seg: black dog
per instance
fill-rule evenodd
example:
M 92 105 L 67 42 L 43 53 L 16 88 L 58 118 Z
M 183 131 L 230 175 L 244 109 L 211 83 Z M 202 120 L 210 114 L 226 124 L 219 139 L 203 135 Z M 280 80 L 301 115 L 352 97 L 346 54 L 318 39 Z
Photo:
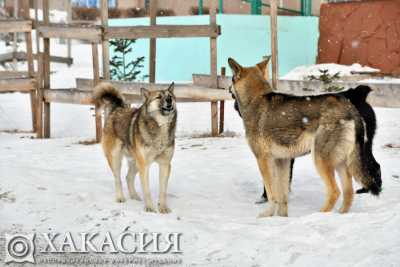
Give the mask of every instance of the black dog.
M 372 91 L 370 87 L 361 85 L 354 89 L 350 89 L 344 92 L 338 93 L 349 100 L 354 106 L 358 111 L 362 117 L 365 123 L 367 140 L 364 145 L 365 145 L 366 156 L 367 156 L 369 163 L 372 167 L 374 173 L 373 177 L 377 177 L 376 181 L 377 185 L 381 186 L 382 182 L 380 165 L 375 159 L 372 152 L 373 140 L 375 135 L 376 129 L 376 118 L 375 113 L 373 109 L 370 104 L 365 101 L 369 93 Z M 264 191 L 263 189 L 262 200 L 256 203 L 260 203 L 268 201 L 268 199 L 265 188 L 263 185 Z M 238 112 L 239 116 L 241 116 L 238 104 L 236 100 L 234 95 L 232 93 L 232 98 L 235 99 L 234 106 L 235 110 Z M 292 176 L 294 161 L 292 158 L 290 168 L 290 185 L 292 181 Z M 359 194 L 368 192 L 368 190 L 364 188 L 360 188 L 355 192 Z

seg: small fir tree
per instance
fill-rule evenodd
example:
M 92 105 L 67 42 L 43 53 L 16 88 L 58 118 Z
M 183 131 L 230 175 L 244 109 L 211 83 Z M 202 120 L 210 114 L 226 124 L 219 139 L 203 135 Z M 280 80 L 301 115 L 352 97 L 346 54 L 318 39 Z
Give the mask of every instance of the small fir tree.
M 132 50 L 133 44 L 137 41 L 134 39 L 115 39 L 110 41 L 110 45 L 113 50 L 114 54 L 110 61 L 110 69 L 111 79 L 114 80 L 131 81 L 139 79 L 145 79 L 149 75 L 143 75 L 139 76 L 141 73 L 141 69 L 144 67 L 143 64 L 145 58 L 144 56 L 131 60 L 128 59 L 128 55 Z

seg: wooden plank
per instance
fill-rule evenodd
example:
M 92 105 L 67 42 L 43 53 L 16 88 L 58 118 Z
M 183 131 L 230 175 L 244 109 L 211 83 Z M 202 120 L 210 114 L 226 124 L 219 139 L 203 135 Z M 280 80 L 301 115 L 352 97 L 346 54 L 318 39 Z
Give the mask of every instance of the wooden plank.
M 331 84 L 327 85 L 319 81 L 286 80 L 278 80 L 278 88 L 277 92 L 285 93 L 304 96 L 311 95 L 317 95 L 329 93 L 329 87 L 333 87 L 343 88 L 343 90 L 347 90 L 351 88 L 356 88 L 357 86 L 364 85 L 369 86 L 373 91 L 369 94 L 368 101 L 374 106 L 379 107 L 400 108 L 400 84 L 393 84 L 385 82 L 376 82 L 350 81 L 338 81 Z M 205 86 L 211 79 L 210 75 L 197 74 L 193 74 L 193 81 L 195 86 Z M 220 76 L 218 78 L 219 83 L 218 87 L 228 89 L 231 84 L 231 77 L 229 76 L 224 77 Z
M 88 91 L 82 91 L 75 89 L 45 89 L 44 92 L 44 99 L 46 102 L 53 103 L 75 104 L 86 105 L 95 105 L 92 97 L 92 92 Z M 142 103 L 143 100 L 141 95 L 137 94 L 136 95 L 128 93 L 130 94 L 124 94 L 125 101 L 130 104 L 135 103 L 135 104 Z M 179 97 L 177 100 L 179 102 L 204 102 L 202 101 L 198 101 L 186 98 Z
M 2 54 L 0 56 L 0 63 L 5 62 L 11 61 L 15 58 L 20 61 L 24 61 L 27 60 L 27 56 L 26 52 L 22 51 L 18 51 L 20 52 L 13 53 L 13 52 Z M 62 63 L 70 65 L 73 64 L 73 58 L 69 58 L 60 56 L 50 56 L 50 60 L 51 62 Z M 32 55 L 34 59 L 37 60 L 38 58 L 37 54 L 36 53 Z
M 107 39 L 108 38 L 104 38 L 104 33 L 103 36 L 104 40 L 102 42 L 102 58 L 103 74 L 103 78 L 106 79 L 110 79 L 109 54 L 109 43 Z M 108 25 L 108 0 L 101 0 L 101 24 L 104 30 Z
M 8 79 L 25 78 L 31 78 L 31 77 L 28 72 L 24 71 L 0 71 L 0 79 L 5 80 L 3 79 Z
M 225 100 L 232 100 L 231 96 L 227 90 L 215 89 L 211 89 L 206 87 L 196 86 L 192 84 L 175 84 L 175 95 L 179 101 L 192 102 L 205 102 Z M 143 87 L 149 90 L 157 90 L 166 89 L 169 84 L 167 83 L 163 84 L 126 82 L 118 81 L 113 81 L 108 80 L 104 81 L 113 84 L 117 88 L 124 94 L 141 96 L 140 89 Z M 77 89 L 81 91 L 93 91 L 93 80 L 89 79 L 76 79 Z
M 86 91 L 81 91 L 73 89 L 44 89 L 43 92 L 43 96 L 45 101 L 49 103 L 60 103 L 73 104 L 92 105 L 94 104 L 92 96 L 92 92 Z
M 278 71 L 278 47 L 277 26 L 277 21 L 278 13 L 277 0 L 271 0 L 270 3 L 270 14 L 271 36 L 271 43 L 272 65 L 272 86 L 273 88 L 277 88 L 278 75 L 279 75 Z
M 155 82 L 156 74 L 156 41 L 155 37 L 150 39 L 149 56 L 149 82 L 153 83 Z M 157 0 L 150 0 L 150 25 L 155 27 L 156 23 L 157 5 Z
M 28 72 L 31 78 L 32 77 L 34 76 L 35 69 L 34 71 L 33 53 L 32 38 L 31 32 L 25 32 L 26 54 L 27 56 Z M 37 132 L 36 131 L 36 107 L 37 102 L 36 97 L 37 90 L 33 90 L 35 91 L 31 91 L 30 96 L 31 111 L 32 123 L 33 132 Z M 30 19 L 30 11 L 29 2 L 28 0 L 24 0 L 21 6 L 21 11 L 24 18 L 28 20 Z
M 62 24 L 57 24 L 53 23 L 49 25 L 42 25 L 37 27 L 40 36 L 46 38 L 56 38 L 75 39 L 88 41 L 93 42 L 101 42 L 102 38 L 102 32 L 101 27 L 97 26 L 89 25 Z
M 38 74 L 37 81 L 38 79 L 37 90 L 37 95 L 36 116 L 36 121 L 37 125 L 36 128 L 37 138 L 43 138 L 43 100 L 44 102 L 43 95 L 43 90 L 42 86 L 43 78 L 42 79 L 43 73 L 43 54 L 39 52 L 38 57 Z
M 28 92 L 36 90 L 36 80 L 34 79 L 29 78 L 25 78 L 23 79 L 0 79 L 0 93 L 11 92 Z
M 93 73 L 93 77 L 94 85 L 96 86 L 100 81 L 99 58 L 98 60 L 98 48 L 96 43 L 92 43 L 92 53 Z M 100 107 L 96 106 L 95 109 L 95 119 L 96 137 L 96 141 L 99 142 L 101 141 L 102 131 L 102 118 L 101 111 Z
M 142 26 L 130 26 L 110 27 L 106 27 L 104 33 L 104 39 L 132 39 L 155 38 L 176 38 L 211 37 L 216 38 L 220 33 L 219 26 L 215 24 L 211 25 L 164 25 Z
M 48 89 L 50 88 L 50 39 L 47 37 L 43 39 L 43 50 L 44 48 L 43 57 L 43 88 Z M 43 106 L 43 138 L 50 138 L 51 122 L 51 110 L 50 103 L 44 101 Z M 42 0 L 43 19 L 44 25 L 49 25 L 49 0 Z
M 220 115 L 219 130 L 219 134 L 222 134 L 224 131 L 224 125 L 225 105 L 225 101 L 220 101 Z M 226 69 L 227 68 L 223 67 L 221 69 L 221 77 L 224 77 L 226 74 Z
M 211 37 L 210 40 L 210 67 L 211 81 L 209 85 L 212 88 L 216 88 L 218 84 L 217 75 L 217 41 L 216 37 Z M 214 101 L 212 102 L 211 103 L 211 135 L 213 136 L 217 136 L 219 132 L 218 127 L 218 103 Z M 216 10 L 215 1 L 210 1 L 210 27 L 215 27 L 216 25 Z
M 194 74 L 192 75 L 193 83 L 194 85 L 207 87 L 208 86 L 211 84 L 211 76 L 206 74 Z M 217 81 L 217 85 L 215 88 L 225 89 L 229 89 L 229 88 L 231 84 L 231 77 L 225 76 L 218 76 Z
M 32 23 L 30 20 L 22 19 L 1 19 L 0 22 L 0 33 L 6 33 L 25 32 L 30 32 L 32 29 Z

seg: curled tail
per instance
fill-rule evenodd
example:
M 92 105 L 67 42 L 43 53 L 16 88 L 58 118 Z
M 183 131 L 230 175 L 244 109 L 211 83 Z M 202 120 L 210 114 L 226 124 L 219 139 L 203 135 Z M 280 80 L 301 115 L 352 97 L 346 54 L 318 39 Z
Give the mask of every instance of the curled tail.
M 364 127 L 361 118 L 357 117 L 355 120 L 355 127 L 356 135 L 355 144 L 355 148 L 350 158 L 350 162 L 349 166 L 353 177 L 363 185 L 363 187 L 374 195 L 378 195 L 381 191 L 381 182 L 380 171 L 378 174 L 371 163 L 370 155 L 366 149 L 366 145 L 364 141 L 364 134 L 365 136 Z
M 106 113 L 108 113 L 112 112 L 115 108 L 120 107 L 126 107 L 125 102 L 123 97 L 119 90 L 113 86 L 109 83 L 99 83 L 94 89 L 94 98 L 95 104 L 99 107 L 105 107 L 106 111 Z

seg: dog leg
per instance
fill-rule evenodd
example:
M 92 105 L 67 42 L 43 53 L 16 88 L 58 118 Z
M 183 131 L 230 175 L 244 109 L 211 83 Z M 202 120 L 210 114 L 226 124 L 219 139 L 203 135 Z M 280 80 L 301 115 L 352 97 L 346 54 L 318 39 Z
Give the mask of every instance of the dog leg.
M 123 194 L 121 180 L 121 170 L 122 154 L 121 147 L 117 144 L 110 150 L 112 151 L 106 151 L 106 157 L 107 159 L 114 176 L 115 180 L 116 198 L 116 202 L 117 202 L 121 203 L 126 201 L 126 200 Z
M 131 160 L 128 160 L 128 172 L 126 177 L 126 181 L 127 183 L 130 196 L 131 199 L 134 199 L 140 201 L 141 199 L 138 194 L 135 188 L 135 184 L 134 184 L 136 173 L 137 175 L 137 170 L 135 161 Z
M 322 212 L 328 212 L 332 210 L 335 205 L 340 194 L 340 192 L 336 183 L 335 177 L 334 174 L 334 168 L 328 164 L 321 158 L 317 155 L 315 155 L 314 159 L 317 171 L 318 171 L 324 182 L 326 187 L 326 198 L 325 202 L 323 206 L 320 210 Z
M 260 170 L 261 174 L 263 178 L 265 188 L 267 192 L 268 198 L 269 196 L 269 201 L 268 203 L 269 205 L 266 210 L 258 215 L 258 218 L 265 217 L 269 217 L 274 215 L 275 213 L 277 204 L 276 199 L 272 190 L 273 190 L 272 185 L 270 167 L 272 167 L 268 158 L 257 158 L 258 166 Z
M 172 211 L 167 207 L 166 195 L 169 177 L 170 175 L 171 166 L 170 162 L 160 162 L 159 165 L 159 187 L 160 185 L 159 194 L 159 212 L 162 213 L 169 213 Z
M 272 177 L 273 183 L 273 187 L 276 193 L 278 206 L 277 215 L 287 217 L 288 215 L 288 203 L 289 183 L 290 177 L 291 159 L 276 159 L 275 162 L 276 171 Z
M 138 155 L 137 160 L 137 168 L 138 166 L 140 176 L 143 194 L 145 205 L 145 211 L 148 212 L 156 212 L 155 207 L 154 209 L 153 203 L 151 197 L 149 185 L 149 166 L 145 161 L 143 156 Z
M 343 202 L 341 207 L 339 211 L 341 213 L 347 213 L 351 207 L 354 195 L 352 194 L 354 194 L 353 190 L 352 177 L 350 173 L 345 165 L 341 165 L 337 170 L 341 179 L 342 188 L 343 192 Z

